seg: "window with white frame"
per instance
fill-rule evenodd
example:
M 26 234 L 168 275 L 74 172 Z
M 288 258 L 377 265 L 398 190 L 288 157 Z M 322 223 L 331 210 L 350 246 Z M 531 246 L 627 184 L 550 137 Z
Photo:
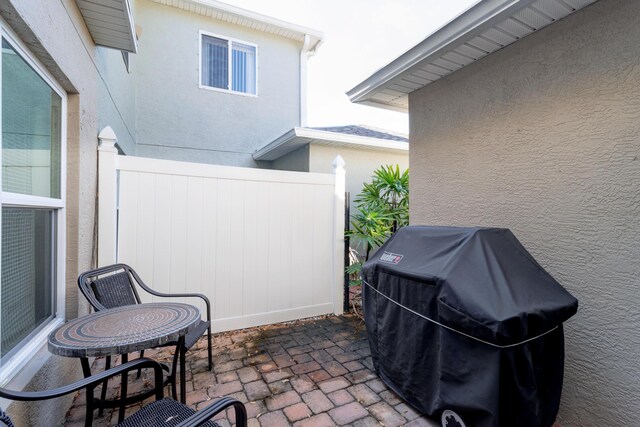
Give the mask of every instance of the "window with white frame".
M 45 341 L 49 331 L 62 321 L 64 308 L 64 252 L 65 148 L 64 144 L 66 103 L 65 94 L 0 19 L 1 41 L 0 72 L 1 113 L 0 128 L 1 149 L 0 164 L 1 185 L 0 199 L 0 382 L 15 373 Z
M 257 46 L 252 44 L 201 32 L 200 48 L 201 54 L 200 83 L 202 87 L 253 95 L 257 95 Z

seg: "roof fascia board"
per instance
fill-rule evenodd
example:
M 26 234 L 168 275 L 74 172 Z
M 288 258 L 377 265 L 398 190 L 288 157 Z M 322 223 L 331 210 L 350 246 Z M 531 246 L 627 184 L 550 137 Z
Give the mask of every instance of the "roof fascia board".
M 399 141 L 385 140 L 378 138 L 369 137 L 357 135 L 353 135 L 307 128 L 296 128 L 296 132 L 297 136 L 312 139 L 312 143 L 317 142 L 321 144 L 325 141 L 337 142 L 346 144 L 347 145 L 356 145 L 388 149 L 404 149 L 408 150 L 408 143 Z
M 353 102 L 364 102 L 375 91 L 381 86 L 389 83 L 396 78 L 400 78 L 409 73 L 411 68 L 422 61 L 438 57 L 448 50 L 453 43 L 461 44 L 470 40 L 517 11 L 536 1 L 534 0 L 481 0 L 472 6 L 460 15 L 427 37 L 421 42 L 376 72 L 368 78 L 347 92 L 349 99 Z M 387 104 L 376 103 L 377 106 L 391 107 Z M 406 108 L 399 111 L 406 112 Z
M 135 25 L 133 17 L 133 14 L 129 0 L 124 0 L 128 23 L 129 24 L 128 29 L 129 29 L 133 44 L 132 49 L 128 52 L 135 54 L 137 53 L 138 47 L 138 42 Z

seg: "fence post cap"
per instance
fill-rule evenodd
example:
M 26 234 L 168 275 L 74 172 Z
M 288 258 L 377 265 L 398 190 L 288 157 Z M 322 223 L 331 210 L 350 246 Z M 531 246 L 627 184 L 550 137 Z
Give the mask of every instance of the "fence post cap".
M 339 155 L 337 155 L 333 161 L 332 165 L 335 171 L 342 170 L 344 170 L 344 167 L 346 163 L 343 158 Z
M 99 140 L 99 145 L 98 149 L 101 151 L 108 151 L 117 152 L 117 149 L 115 148 L 115 144 L 117 141 L 117 137 L 111 126 L 107 126 L 101 130 L 98 136 Z

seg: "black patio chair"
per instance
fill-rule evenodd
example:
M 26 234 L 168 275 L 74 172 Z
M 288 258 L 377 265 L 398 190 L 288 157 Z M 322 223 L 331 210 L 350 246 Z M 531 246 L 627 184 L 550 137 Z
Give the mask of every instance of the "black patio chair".
M 152 295 L 159 297 L 187 297 L 200 298 L 205 302 L 207 321 L 203 320 L 185 336 L 184 350 L 190 349 L 207 330 L 208 345 L 208 371 L 212 369 L 211 313 L 210 302 L 205 295 L 194 293 L 171 294 L 161 293 L 148 287 L 131 267 L 125 264 L 115 264 L 84 272 L 78 277 L 78 286 L 95 311 L 135 304 L 140 304 L 141 300 L 136 289 L 136 284 Z M 177 341 L 164 344 L 165 346 L 176 345 Z M 144 352 L 140 352 L 143 358 Z
M 211 312 L 209 299 L 204 295 L 196 293 L 172 294 L 160 293 L 148 287 L 130 266 L 120 263 L 99 268 L 84 272 L 78 278 L 78 285 L 82 293 L 93 307 L 95 311 L 135 304 L 141 304 L 141 300 L 136 289 L 136 284 L 149 294 L 160 297 L 187 297 L 200 298 L 206 303 L 206 320 L 201 320 L 199 324 L 185 336 L 183 348 L 178 350 L 185 351 L 191 348 L 206 331 L 208 343 L 208 371 L 212 370 Z M 172 375 L 172 382 L 173 398 L 177 399 L 175 383 L 175 359 L 174 361 L 174 371 Z M 111 356 L 105 356 L 105 369 L 109 369 L 111 365 Z M 162 346 L 176 346 L 178 342 L 168 342 Z M 106 387 L 103 387 L 102 400 L 105 398 Z M 144 357 L 144 351 L 140 351 L 140 357 Z M 176 352 L 174 359 L 178 356 Z
M 140 358 L 105 371 L 65 386 L 50 390 L 37 392 L 29 391 L 16 391 L 0 388 L 0 397 L 18 401 L 36 401 L 56 398 L 86 388 L 87 392 L 87 417 L 85 421 L 85 426 L 90 427 L 93 421 L 93 411 L 95 407 L 94 391 L 97 386 L 115 375 L 127 375 L 130 371 L 151 368 L 154 372 L 154 392 L 156 401 L 145 406 L 125 419 L 116 426 L 121 427 L 193 427 L 197 426 L 220 427 L 210 419 L 227 408 L 233 407 L 235 411 L 236 425 L 240 427 L 247 427 L 247 415 L 245 406 L 238 400 L 228 397 L 221 398 L 205 408 L 197 412 L 185 405 L 169 398 L 164 398 L 163 373 L 162 366 L 156 361 L 146 358 Z M 15 427 L 11 420 L 0 408 L 0 425 L 4 424 L 8 427 Z M 124 404 L 127 396 L 121 396 L 121 400 Z

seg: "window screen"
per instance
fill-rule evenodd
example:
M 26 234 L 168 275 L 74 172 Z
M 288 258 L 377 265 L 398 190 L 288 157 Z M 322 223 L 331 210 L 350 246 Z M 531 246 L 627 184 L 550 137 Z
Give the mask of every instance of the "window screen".
M 54 211 L 50 209 L 40 209 L 3 207 L 2 211 L 1 280 L 2 286 L 0 296 L 0 349 L 2 358 L 6 355 L 19 343 L 53 315 L 53 219 Z

